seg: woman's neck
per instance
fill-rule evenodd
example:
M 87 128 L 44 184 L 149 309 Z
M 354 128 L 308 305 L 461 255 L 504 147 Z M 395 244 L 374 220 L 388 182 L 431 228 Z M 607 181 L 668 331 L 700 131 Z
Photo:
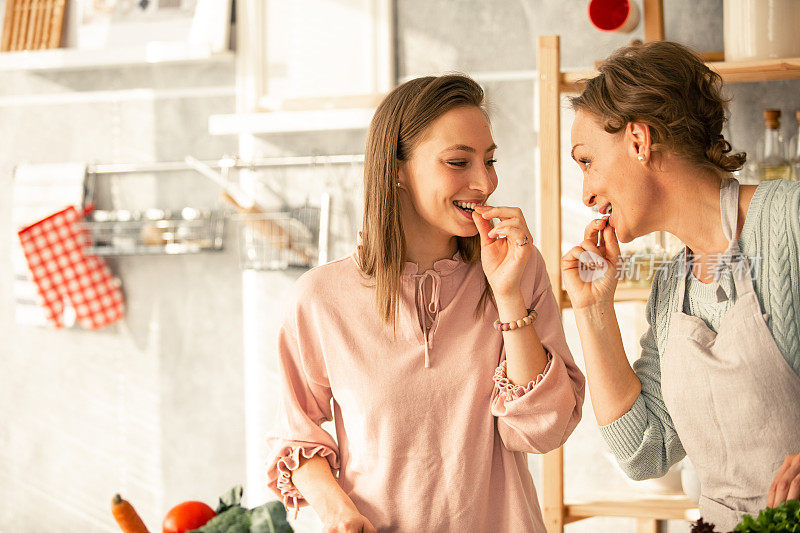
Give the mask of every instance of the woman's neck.
M 431 227 L 425 229 L 417 227 L 408 227 L 409 225 L 404 223 L 405 245 L 405 260 L 417 264 L 419 274 L 433 268 L 434 263 L 439 259 L 451 259 L 458 249 L 456 237 L 445 233 Z
M 663 189 L 670 192 L 661 207 L 661 218 L 664 222 L 663 229 L 673 234 L 690 249 L 695 256 L 705 256 L 725 252 L 729 243 L 723 231 L 721 221 L 720 191 L 721 177 L 713 171 L 699 171 L 680 164 L 680 167 L 669 173 L 664 178 L 672 183 Z
M 413 235 L 410 239 L 406 236 L 406 260 L 414 263 L 417 265 L 419 273 L 432 269 L 435 262 L 442 259 L 451 259 L 457 250 L 457 245 L 456 238 L 451 236 L 450 241 L 446 247 L 441 243 L 427 242 L 415 242 Z

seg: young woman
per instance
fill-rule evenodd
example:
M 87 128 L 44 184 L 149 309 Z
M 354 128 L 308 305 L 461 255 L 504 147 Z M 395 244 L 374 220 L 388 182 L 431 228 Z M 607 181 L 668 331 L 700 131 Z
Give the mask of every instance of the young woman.
M 594 221 L 586 227 L 584 242 L 563 256 L 562 271 L 580 332 L 593 405 L 602 433 L 624 470 L 634 479 L 660 477 L 687 453 L 696 468 L 701 482 L 700 513 L 723 531 L 731 530 L 743 515 L 800 496 L 800 242 L 800 183 L 782 180 L 741 187 L 728 172 L 741 168 L 746 155 L 732 152 L 720 133 L 726 116 L 720 78 L 687 48 L 668 41 L 620 49 L 601 65 L 599 75 L 588 81 L 582 94 L 571 101 L 577 115 L 572 130 L 572 155 L 584 172 L 584 203 L 611 217 L 604 221 Z M 646 311 L 650 327 L 641 340 L 642 353 L 631 369 L 623 349 L 613 305 L 619 244 L 660 229 L 672 233 L 687 246 L 654 280 Z M 583 269 L 586 264 L 599 266 L 594 272 Z
M 313 269 L 301 277 L 279 338 L 282 398 L 268 482 L 290 508 L 309 503 L 329 531 L 545 531 L 525 453 L 543 453 L 562 445 L 580 419 L 585 382 L 569 351 L 542 257 L 534 247 L 520 208 L 484 206 L 497 184 L 493 155 L 496 148 L 484 109 L 482 88 L 466 76 L 416 78 L 394 89 L 378 107 L 369 130 L 365 156 L 365 199 L 363 227 L 355 254 Z M 336 440 L 320 427 L 320 422 L 335 419 Z M 496 330 L 495 319 L 507 325 Z

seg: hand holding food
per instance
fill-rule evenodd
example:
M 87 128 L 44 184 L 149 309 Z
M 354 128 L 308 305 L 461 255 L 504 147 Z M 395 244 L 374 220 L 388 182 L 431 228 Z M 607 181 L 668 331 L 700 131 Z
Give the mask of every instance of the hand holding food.
M 574 308 L 580 308 L 592 305 L 612 302 L 618 281 L 616 265 L 620 255 L 620 251 L 614 228 L 604 219 L 596 219 L 586 226 L 583 242 L 566 253 L 561 260 L 561 267 L 564 284 Z
M 495 294 L 500 295 L 509 294 L 519 290 L 523 271 L 532 252 L 532 238 L 521 209 L 517 207 L 497 207 L 476 205 L 472 214 L 475 223 L 479 231 L 481 243 L 481 259 L 483 270 Z M 490 220 L 496 217 L 501 221 L 492 227 Z

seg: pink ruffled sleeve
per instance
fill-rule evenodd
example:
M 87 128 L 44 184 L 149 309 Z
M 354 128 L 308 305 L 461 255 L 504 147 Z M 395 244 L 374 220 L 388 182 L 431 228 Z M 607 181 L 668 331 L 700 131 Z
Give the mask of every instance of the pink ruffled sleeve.
M 297 335 L 284 325 L 279 335 L 279 375 L 281 383 L 281 398 L 273 434 L 268 437 L 270 452 L 268 472 L 268 486 L 280 497 L 287 509 L 294 509 L 296 517 L 298 508 L 307 504 L 302 495 L 292 482 L 292 472 L 300 466 L 302 460 L 318 455 L 326 458 L 335 475 L 339 468 L 339 451 L 333 437 L 319 425 L 332 419 L 331 393 L 323 363 L 315 361 L 313 343 L 300 342 Z
M 533 389 L 544 378 L 552 364 L 552 356 L 548 353 L 548 361 L 542 373 L 525 385 L 525 386 L 513 384 L 507 377 L 507 361 L 503 360 L 495 371 L 493 379 L 497 391 L 503 402 L 513 401 L 522 397 Z
M 536 247 L 523 276 L 523 290 L 533 295 L 530 306 L 536 309 L 539 314 L 534 326 L 548 357 L 548 361 L 541 374 L 526 384 L 514 384 L 507 378 L 505 347 L 501 353 L 500 361 L 494 376 L 494 387 L 491 400 L 491 412 L 497 419 L 497 428 L 504 445 L 508 450 L 532 453 L 546 453 L 562 445 L 577 425 L 581 418 L 585 387 L 585 377 L 575 363 L 566 341 L 559 309 L 551 288 L 543 258 Z

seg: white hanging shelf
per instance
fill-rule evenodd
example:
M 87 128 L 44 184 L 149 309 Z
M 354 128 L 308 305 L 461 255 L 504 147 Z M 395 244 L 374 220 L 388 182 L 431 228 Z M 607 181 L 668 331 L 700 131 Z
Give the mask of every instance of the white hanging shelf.
M 208 44 L 192 44 L 184 42 L 152 42 L 140 45 L 92 50 L 65 48 L 6 52 L 0 53 L 0 71 L 45 71 L 74 70 L 98 68 L 110 68 L 128 65 L 183 63 L 218 60 L 233 61 L 234 51 L 213 52 Z
M 213 135 L 240 134 L 244 133 L 255 134 L 264 134 L 292 132 L 354 130 L 367 128 L 375 111 L 375 108 L 353 108 L 351 109 L 332 109 L 264 112 L 243 114 L 212 115 L 209 119 L 209 132 Z

